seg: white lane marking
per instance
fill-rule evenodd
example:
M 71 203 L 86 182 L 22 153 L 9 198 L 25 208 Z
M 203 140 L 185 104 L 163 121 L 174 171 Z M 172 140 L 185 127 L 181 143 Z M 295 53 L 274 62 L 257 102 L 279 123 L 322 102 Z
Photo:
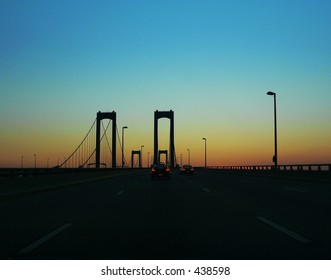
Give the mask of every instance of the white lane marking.
M 278 230 L 292 238 L 302 243 L 313 243 L 312 241 L 301 235 L 280 225 L 274 222 L 273 222 L 266 218 L 262 217 L 256 217 L 256 218 L 270 226 Z
M 209 189 L 205 188 L 203 188 L 203 191 L 210 193 L 211 191 Z
M 117 193 L 115 194 L 118 196 L 124 193 L 123 189 L 122 191 L 120 191 Z
M 309 191 L 294 188 L 284 188 L 284 190 L 290 191 L 294 191 L 299 192 L 306 193 Z
M 65 224 L 51 232 L 47 234 L 41 238 L 37 240 L 31 244 L 19 251 L 18 254 L 25 254 L 29 253 L 41 245 L 55 236 L 68 228 L 74 224 L 71 223 L 67 223 Z

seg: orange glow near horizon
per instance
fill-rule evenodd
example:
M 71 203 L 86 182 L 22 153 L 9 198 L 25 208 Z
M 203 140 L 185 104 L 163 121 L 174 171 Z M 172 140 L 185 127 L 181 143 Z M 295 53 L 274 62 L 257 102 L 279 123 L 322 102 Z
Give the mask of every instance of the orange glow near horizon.
M 214 166 L 244 165 L 265 164 L 273 165 L 272 158 L 274 150 L 273 145 L 262 145 L 246 142 L 244 146 L 242 142 L 223 143 L 219 145 L 209 142 L 207 137 L 207 166 Z M 13 145 L 2 145 L 3 150 L 8 152 L 2 152 L 0 167 L 20 167 L 22 155 L 24 158 L 24 167 L 34 167 L 34 154 L 37 154 L 37 167 L 47 167 L 47 161 L 50 167 L 63 162 L 64 158 L 71 154 L 70 150 L 75 148 L 76 141 L 72 141 L 64 145 L 60 143 L 54 143 L 54 150 L 48 152 L 48 147 L 41 145 L 36 149 L 30 144 L 24 143 L 25 148 L 20 148 L 20 143 L 17 142 Z M 330 151 L 330 143 L 324 143 L 320 146 L 310 145 L 312 146 L 294 145 L 284 148 L 280 145 L 278 155 L 280 164 L 313 163 L 330 163 L 330 153 L 324 151 Z M 180 164 L 181 154 L 183 164 L 187 163 L 188 159 L 188 153 L 187 149 L 190 149 L 190 161 L 193 166 L 203 166 L 205 157 L 203 141 L 192 143 L 188 146 L 186 142 L 180 142 L 176 141 L 176 149 L 177 163 Z M 149 163 L 153 155 L 153 145 L 152 141 L 141 141 L 148 144 L 144 144 L 143 153 L 143 166 L 147 166 L 147 157 L 149 152 Z M 130 161 L 132 150 L 138 150 L 141 148 L 128 142 L 125 146 L 125 157 L 127 161 Z M 119 146 L 117 149 L 117 164 L 120 165 L 121 161 L 121 152 Z
M 204 144 L 203 137 L 207 138 L 207 166 L 213 166 L 268 164 L 273 165 L 272 158 L 274 151 L 274 140 L 272 120 L 270 116 L 266 119 L 257 117 L 243 123 L 242 119 L 235 118 L 219 121 L 216 117 L 204 116 L 194 119 L 175 112 L 175 149 L 178 165 L 182 160 L 183 164 L 188 162 L 188 149 L 190 149 L 190 162 L 195 166 L 204 166 Z M 18 130 L 13 124 L 13 127 L 6 127 L 0 141 L 1 154 L 0 167 L 20 167 L 22 155 L 24 167 L 34 167 L 34 154 L 37 154 L 37 167 L 55 166 L 62 163 L 77 147 L 88 131 L 89 126 L 85 127 L 76 119 L 75 121 L 58 127 L 54 124 L 48 129 L 46 124 L 31 126 L 24 126 Z M 300 121 L 280 119 L 278 133 L 278 154 L 279 164 L 314 163 L 331 163 L 331 132 L 326 129 L 328 124 L 324 122 L 312 121 L 306 126 L 300 126 Z M 143 144 L 143 166 L 147 166 L 153 156 L 154 134 L 153 116 L 150 112 L 148 121 L 137 119 L 127 119 L 117 124 L 121 139 L 121 127 L 127 125 L 129 129 L 125 129 L 125 157 L 128 164 L 131 159 L 131 150 L 140 150 Z M 159 119 L 159 149 L 169 150 L 169 139 L 170 123 L 168 119 Z M 121 166 L 121 150 L 118 138 L 117 139 L 117 164 Z M 91 146 L 95 142 L 94 137 L 91 142 Z

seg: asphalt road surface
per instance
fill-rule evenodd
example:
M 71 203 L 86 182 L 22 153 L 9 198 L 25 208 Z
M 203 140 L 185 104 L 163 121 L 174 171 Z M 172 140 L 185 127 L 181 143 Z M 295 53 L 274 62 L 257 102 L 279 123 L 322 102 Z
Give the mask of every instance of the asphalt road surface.
M 180 175 L 176 172 L 172 173 L 171 179 L 151 180 L 149 171 L 143 170 L 135 174 L 120 176 L 97 182 L 89 183 L 63 189 L 0 202 L 1 229 L 0 234 L 0 259 L 7 259 L 190 259 L 268 259 L 331 259 L 331 188 L 328 184 L 299 181 L 283 178 L 274 178 L 225 174 L 217 171 L 198 170 L 194 175 Z

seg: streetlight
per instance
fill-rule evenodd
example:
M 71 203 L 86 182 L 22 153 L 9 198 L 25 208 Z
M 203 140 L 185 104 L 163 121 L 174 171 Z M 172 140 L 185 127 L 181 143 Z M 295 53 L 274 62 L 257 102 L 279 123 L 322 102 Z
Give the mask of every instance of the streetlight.
M 275 149 L 275 153 L 273 157 L 273 161 L 275 164 L 276 169 L 278 165 L 277 144 L 277 119 L 276 102 L 276 93 L 270 91 L 266 93 L 268 94 L 266 95 L 273 96 L 274 96 L 274 135 L 275 139 L 274 141 Z
M 183 163 L 182 165 L 182 159 L 183 157 L 181 153 L 180 155 L 180 165 L 182 168 Z
M 34 166 L 36 169 L 36 154 L 34 154 Z
M 122 169 L 124 166 L 124 129 L 126 129 L 129 127 L 125 126 L 123 127 L 122 128 Z
M 187 149 L 188 153 L 188 164 L 190 164 L 190 149 Z
M 142 149 L 144 146 L 143 144 L 141 147 L 140 161 L 140 167 L 142 167 Z
M 23 168 L 23 166 L 24 156 L 21 156 L 21 168 Z
M 150 152 L 148 152 L 147 159 L 147 167 L 149 167 L 149 162 Z
M 203 138 L 201 139 L 205 141 L 205 169 L 207 166 L 207 157 L 206 153 L 207 149 L 206 150 L 207 143 L 207 139 L 205 138 Z

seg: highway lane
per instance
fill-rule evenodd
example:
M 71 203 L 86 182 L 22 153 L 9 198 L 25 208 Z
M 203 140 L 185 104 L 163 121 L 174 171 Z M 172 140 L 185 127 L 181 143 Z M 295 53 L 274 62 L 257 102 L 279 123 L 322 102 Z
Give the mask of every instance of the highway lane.
M 309 235 L 321 239 L 317 234 L 322 235 L 322 239 L 326 239 L 330 238 L 330 228 L 329 223 L 331 211 L 330 205 L 331 197 L 330 186 L 327 184 L 319 184 L 282 178 L 255 177 L 231 175 L 224 176 L 220 172 L 218 176 L 212 176 L 213 180 L 219 180 L 212 185 L 217 187 L 213 190 L 217 192 L 221 189 L 217 186 L 222 186 L 223 195 L 228 195 L 233 203 L 239 203 L 241 207 L 246 207 L 248 211 L 255 211 L 256 215 L 275 217 L 275 219 L 281 218 L 284 222 L 289 224 L 299 228 L 304 232 L 309 232 Z M 202 181 L 201 184 L 206 184 Z
M 0 237 L 0 258 L 5 259 L 9 258 L 20 259 L 331 259 L 330 201 L 331 197 L 330 186 L 308 182 L 301 182 L 288 179 L 231 175 L 215 171 L 198 170 L 195 175 L 178 175 L 174 171 L 170 180 L 150 180 L 149 171 L 142 171 L 134 175 L 119 177 L 60 190 L 0 203 L 0 215 L 2 223 Z

